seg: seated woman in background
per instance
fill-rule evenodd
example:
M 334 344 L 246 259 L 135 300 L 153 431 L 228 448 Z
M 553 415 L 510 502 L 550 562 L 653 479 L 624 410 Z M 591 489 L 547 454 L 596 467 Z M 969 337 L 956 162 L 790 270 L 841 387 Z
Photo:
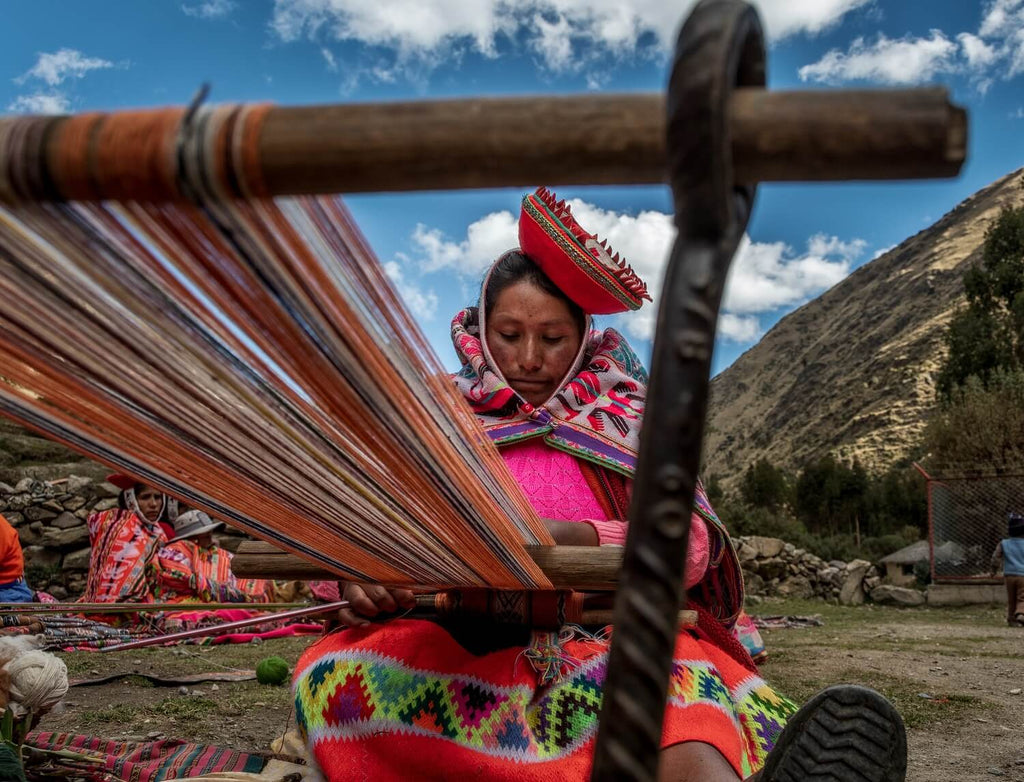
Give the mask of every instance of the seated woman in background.
M 154 602 L 147 574 L 147 567 L 157 552 L 174 535 L 173 523 L 178 514 L 178 504 L 176 500 L 124 474 L 113 474 L 106 479 L 121 490 L 117 508 L 92 514 L 87 520 L 91 547 L 89 574 L 85 592 L 78 602 Z M 94 617 L 109 623 L 117 620 L 108 615 Z
M 25 582 L 24 573 L 24 559 L 18 533 L 2 515 L 0 515 L 0 603 L 11 603 L 30 602 L 34 601 L 34 595 Z
M 371 625 L 369 618 L 414 604 L 411 591 L 348 583 L 343 596 L 353 604 L 338 616 L 347 628 L 330 634 L 306 651 L 295 670 L 296 716 L 315 758 L 329 779 L 584 779 L 589 777 L 611 628 L 563 625 L 558 632 L 512 632 L 482 616 L 460 624 L 403 618 Z M 524 199 L 519 231 L 522 248 L 498 257 L 483 283 L 479 307 L 459 312 L 452 324 L 453 341 L 464 368 L 453 378 L 558 546 L 623 545 L 628 527 L 627 517 L 647 388 L 647 373 L 622 335 L 612 329 L 592 332 L 590 315 L 638 308 L 647 291 L 642 282 L 574 221 L 567 206 L 543 190 Z M 685 571 L 688 606 L 699 618 L 678 632 L 661 751 L 662 778 L 711 782 L 746 779 L 761 769 L 795 706 L 760 679 L 750 655 L 732 634 L 744 600 L 739 562 L 726 531 L 698 485 Z
M 224 525 L 200 510 L 190 510 L 178 516 L 174 525 L 175 536 L 159 550 L 148 566 L 152 589 L 158 602 L 185 602 L 266 603 L 272 599 L 271 582 L 251 579 L 237 579 L 231 572 L 232 553 L 214 544 L 212 532 Z

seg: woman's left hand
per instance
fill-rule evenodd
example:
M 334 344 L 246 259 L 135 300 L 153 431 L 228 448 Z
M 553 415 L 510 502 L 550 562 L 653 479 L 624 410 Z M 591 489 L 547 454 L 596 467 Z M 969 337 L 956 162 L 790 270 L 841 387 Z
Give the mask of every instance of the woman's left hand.
M 589 546 L 599 546 L 599 540 L 595 528 L 590 524 L 583 522 L 574 522 L 550 519 L 544 519 L 545 524 L 555 541 L 556 545 Z

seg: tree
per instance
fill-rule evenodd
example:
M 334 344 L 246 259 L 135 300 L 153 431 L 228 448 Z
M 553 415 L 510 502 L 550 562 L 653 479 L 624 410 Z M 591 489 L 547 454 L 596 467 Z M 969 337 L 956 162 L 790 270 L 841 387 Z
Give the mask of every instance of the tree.
M 948 356 L 938 375 L 938 388 L 943 401 L 948 402 L 957 388 L 966 383 L 970 377 L 976 377 L 986 388 L 996 370 L 1014 370 L 1024 366 L 1024 207 L 1004 209 L 986 232 L 980 263 L 968 269 L 963 276 L 967 306 L 954 315 L 946 335 Z
M 773 465 L 763 457 L 754 464 L 749 466 L 742 479 L 740 490 L 742 499 L 748 506 L 756 508 L 764 508 L 773 511 L 777 510 L 787 503 L 789 492 L 789 487 L 784 472 Z

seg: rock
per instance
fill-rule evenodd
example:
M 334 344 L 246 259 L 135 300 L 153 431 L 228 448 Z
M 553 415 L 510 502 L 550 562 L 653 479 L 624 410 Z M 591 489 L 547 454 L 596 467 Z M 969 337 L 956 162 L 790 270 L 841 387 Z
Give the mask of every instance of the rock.
M 42 545 L 63 549 L 79 548 L 89 543 L 89 532 L 85 524 L 63 530 L 52 527 L 44 529 L 42 535 Z
M 764 579 L 768 580 L 780 577 L 787 572 L 787 564 L 782 558 L 774 557 L 761 561 L 757 561 L 757 571 Z
M 0 495 L 9 495 L 15 493 L 15 488 L 4 482 L 0 482 Z
M 749 607 L 752 606 L 756 606 L 762 604 L 764 599 L 760 595 L 752 594 L 746 594 L 744 601 L 745 605 Z
M 64 558 L 62 567 L 64 571 L 82 571 L 87 572 L 90 565 L 91 548 L 84 548 L 69 553 Z
M 758 536 L 750 536 L 746 538 L 746 544 L 755 549 L 758 558 L 768 559 L 779 556 L 783 549 L 785 542 L 777 538 Z
M 883 605 L 917 606 L 925 604 L 925 597 L 922 591 L 885 584 L 881 584 L 870 590 L 870 597 L 873 602 Z
M 25 517 L 31 521 L 49 521 L 56 518 L 58 514 L 41 506 L 36 505 L 27 507 L 24 513 Z
M 106 498 L 111 498 L 116 500 L 119 497 L 121 490 L 112 484 L 105 482 L 101 482 L 94 485 L 93 490 L 97 498 L 105 499 Z
M 844 570 L 846 567 L 846 563 L 838 560 L 832 560 L 828 562 L 828 566 L 834 568 L 838 570 Z
M 67 529 L 81 525 L 83 521 L 71 513 L 65 511 L 61 513 L 51 522 L 51 526 L 60 529 Z
M 57 568 L 60 564 L 61 557 L 59 552 L 40 545 L 23 546 L 22 551 L 26 568 L 32 567 L 53 568 Z
M 81 476 L 70 475 L 65 485 L 65 489 L 68 493 L 75 494 L 80 493 L 92 484 L 92 480 L 90 478 Z
M 48 588 L 48 592 L 55 598 L 62 601 L 68 599 L 69 594 L 66 588 L 58 584 L 59 585 L 52 585 Z
M 105 498 L 107 499 L 102 499 L 95 503 L 92 509 L 93 512 L 100 512 L 112 509 L 117 507 L 118 503 L 117 498 Z
M 809 580 L 802 576 L 794 576 L 780 583 L 778 587 L 778 595 L 804 599 L 810 598 L 814 596 L 814 590 Z
M 24 521 L 24 516 L 20 513 L 13 513 L 9 512 L 5 513 L 5 517 L 12 526 L 16 527 Z
M 62 503 L 63 509 L 66 511 L 73 512 L 83 508 L 86 504 L 86 499 L 81 496 L 73 496 Z
M 74 515 L 79 518 L 86 521 L 93 511 L 85 507 L 78 509 L 74 511 Z
M 64 509 L 61 503 L 55 500 L 47 500 L 39 506 L 56 514 L 60 514 Z
M 863 585 L 864 576 L 871 563 L 864 560 L 855 560 L 846 565 L 845 578 L 839 596 L 840 604 L 849 606 L 863 604 L 865 600 Z
M 24 493 L 20 493 L 8 497 L 7 502 L 7 509 L 13 511 L 21 511 L 28 507 L 32 502 L 32 498 L 30 494 Z
M 1021 688 L 1015 688 L 1010 690 L 1009 689 L 1009 694 L 1014 695 L 1019 695 L 1023 692 Z
M 867 576 L 864 580 L 864 588 L 866 592 L 870 592 L 880 585 L 882 579 L 876 575 L 874 576 Z
M 818 572 L 818 580 L 825 583 L 831 583 L 839 571 L 833 567 L 826 567 Z
M 741 563 L 749 562 L 755 560 L 757 556 L 757 549 L 745 542 L 741 542 L 737 548 L 737 554 Z
M 27 477 L 22 479 L 15 485 L 14 490 L 15 493 L 30 492 L 35 481 L 31 478 Z
M 783 546 L 783 553 L 791 557 L 796 554 L 797 550 L 793 544 L 786 542 Z
M 752 573 L 747 571 L 743 571 L 743 577 L 746 594 L 760 594 L 764 588 L 764 579 L 756 573 Z
M 24 524 L 17 529 L 20 544 L 24 548 L 28 546 L 38 545 L 42 545 L 42 534 L 44 527 L 42 522 L 37 521 L 29 524 Z

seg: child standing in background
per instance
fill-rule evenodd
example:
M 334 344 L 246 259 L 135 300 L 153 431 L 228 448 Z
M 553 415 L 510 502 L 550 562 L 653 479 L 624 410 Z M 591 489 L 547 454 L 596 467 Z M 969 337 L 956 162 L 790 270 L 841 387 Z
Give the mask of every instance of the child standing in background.
M 998 544 L 991 558 L 991 570 L 994 575 L 1002 564 L 1007 591 L 1008 606 L 1007 619 L 1009 626 L 1024 626 L 1024 516 L 1011 512 L 1008 516 L 1008 537 Z

